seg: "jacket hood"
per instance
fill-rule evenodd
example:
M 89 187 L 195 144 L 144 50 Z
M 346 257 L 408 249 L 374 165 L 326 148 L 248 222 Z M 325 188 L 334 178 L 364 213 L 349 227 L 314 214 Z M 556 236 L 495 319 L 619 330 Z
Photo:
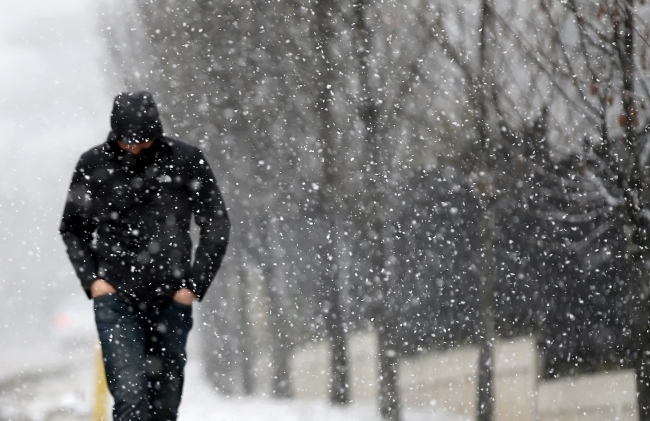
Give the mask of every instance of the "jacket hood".
M 152 140 L 162 139 L 163 135 L 163 130 L 158 111 L 152 96 L 148 91 L 138 91 L 136 92 L 123 92 L 117 95 L 115 98 L 111 115 L 111 125 L 114 140 L 132 144 L 146 142 Z

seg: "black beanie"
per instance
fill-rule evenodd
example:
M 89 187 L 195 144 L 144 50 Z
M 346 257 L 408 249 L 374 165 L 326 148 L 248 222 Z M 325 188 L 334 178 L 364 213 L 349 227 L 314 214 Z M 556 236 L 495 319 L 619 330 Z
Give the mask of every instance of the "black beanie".
M 132 144 L 145 142 L 163 138 L 163 131 L 158 111 L 154 102 L 152 95 L 146 91 L 138 91 L 136 92 L 123 92 L 117 95 L 115 98 L 111 115 L 111 127 L 116 140 L 122 142 Z

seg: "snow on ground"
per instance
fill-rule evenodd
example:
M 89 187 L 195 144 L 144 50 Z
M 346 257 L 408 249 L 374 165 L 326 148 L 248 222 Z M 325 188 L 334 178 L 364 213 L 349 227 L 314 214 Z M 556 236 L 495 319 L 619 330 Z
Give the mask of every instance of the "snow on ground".
M 5 354 L 0 370 L 0 421 L 88 421 L 93 406 L 95 391 L 97 349 L 92 344 L 92 340 L 86 340 L 73 352 L 67 351 L 68 347 L 53 348 L 48 346 L 12 355 Z M 279 400 L 261 396 L 247 397 L 227 397 L 217 393 L 207 380 L 194 343 L 189 351 L 190 358 L 186 372 L 186 380 L 179 421 L 303 421 L 373 421 L 378 420 L 376 403 L 372 402 L 353 404 L 343 407 L 331 406 L 324 400 Z M 405 408 L 404 421 L 460 421 L 465 419 L 445 412 L 435 407 L 423 408 Z
M 45 346 L 14 352 L 4 352 L 0 367 L 0 421 L 50 421 L 65 420 L 69 421 L 88 420 L 92 399 L 94 374 L 93 357 L 97 355 L 90 344 L 78 348 L 76 352 L 60 352 L 60 349 L 49 344 Z
M 202 367 L 197 363 L 189 363 L 187 370 L 187 378 L 183 400 L 180 411 L 179 421 L 301 421 L 305 420 L 316 421 L 372 421 L 379 420 L 376 404 L 372 402 L 353 404 L 343 407 L 331 406 L 324 400 L 277 400 L 264 397 L 224 397 L 215 393 L 206 378 L 202 373 Z M 460 421 L 466 419 L 452 414 L 448 414 L 438 408 L 405 408 L 403 421 Z

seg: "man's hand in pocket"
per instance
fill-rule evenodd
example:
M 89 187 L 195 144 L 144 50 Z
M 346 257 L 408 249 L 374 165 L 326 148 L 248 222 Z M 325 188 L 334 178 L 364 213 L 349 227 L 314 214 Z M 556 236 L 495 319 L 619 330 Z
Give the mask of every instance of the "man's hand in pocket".
M 177 302 L 188 306 L 193 304 L 197 297 L 196 296 L 192 291 L 186 288 L 182 288 L 176 292 L 173 298 Z
M 112 285 L 101 279 L 97 279 L 99 280 L 94 281 L 91 287 L 91 297 L 94 298 L 99 296 L 116 292 L 116 289 Z

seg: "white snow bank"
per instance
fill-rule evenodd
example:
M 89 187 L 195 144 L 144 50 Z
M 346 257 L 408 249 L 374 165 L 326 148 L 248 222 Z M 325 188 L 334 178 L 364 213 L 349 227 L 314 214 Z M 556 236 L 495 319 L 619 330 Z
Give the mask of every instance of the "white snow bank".
M 202 373 L 203 368 L 197 363 L 189 362 L 187 369 L 187 375 L 181 407 L 179 421 L 302 421 L 306 420 L 315 421 L 372 421 L 379 420 L 377 408 L 372 402 L 353 404 L 343 407 L 332 406 L 321 400 L 279 400 L 261 397 L 225 397 L 217 394 Z M 464 419 L 457 416 L 445 413 L 435 408 L 405 408 L 403 421 L 460 421 Z

